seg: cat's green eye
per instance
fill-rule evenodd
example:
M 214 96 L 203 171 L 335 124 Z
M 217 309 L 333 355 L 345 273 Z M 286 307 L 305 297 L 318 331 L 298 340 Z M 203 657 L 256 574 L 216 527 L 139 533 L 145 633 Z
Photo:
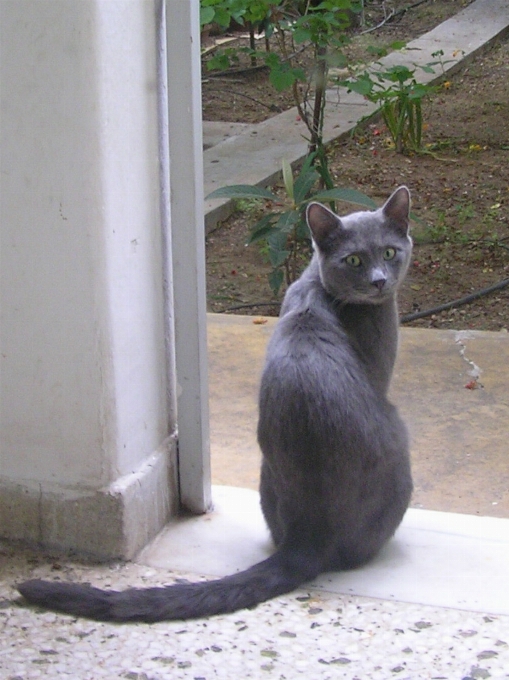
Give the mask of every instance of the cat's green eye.
M 355 267 L 359 267 L 361 264 L 361 260 L 359 256 L 357 255 L 350 255 L 345 258 L 345 262 L 350 266 Z
M 392 260 L 395 256 L 397 251 L 393 248 L 388 248 L 384 251 L 383 256 L 384 260 Z

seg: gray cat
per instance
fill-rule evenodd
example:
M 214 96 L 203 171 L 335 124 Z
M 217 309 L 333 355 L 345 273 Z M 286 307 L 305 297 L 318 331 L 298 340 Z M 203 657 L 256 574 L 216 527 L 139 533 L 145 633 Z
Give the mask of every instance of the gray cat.
M 268 346 L 267 357 L 260 388 L 258 438 L 263 454 L 260 489 L 262 510 L 278 550 L 271 557 L 245 571 L 219 580 L 116 592 L 71 583 L 27 581 L 18 589 L 29 602 L 67 613 L 105 621 L 156 621 L 194 618 L 236 611 L 285 593 L 327 571 L 351 569 L 368 562 L 393 535 L 408 507 L 412 485 L 406 430 L 387 394 L 397 350 L 398 323 L 396 294 L 409 264 L 412 244 L 408 232 L 410 197 L 407 187 L 399 187 L 379 210 L 358 212 L 340 218 L 318 202 L 308 205 L 307 218 L 316 251 L 305 273 L 287 290 L 278 324 Z

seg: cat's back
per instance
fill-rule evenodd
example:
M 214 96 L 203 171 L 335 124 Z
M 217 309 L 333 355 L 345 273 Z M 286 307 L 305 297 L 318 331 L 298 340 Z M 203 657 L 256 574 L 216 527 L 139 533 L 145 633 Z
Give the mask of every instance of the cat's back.
M 352 353 L 347 335 L 334 308 L 333 302 L 320 284 L 314 269 L 313 262 L 299 279 L 290 286 L 285 296 L 281 310 L 281 314 L 268 346 L 267 363 L 282 362 L 289 364 L 302 361 L 307 363 L 323 353 L 327 357 L 332 355 L 335 361 L 346 360 Z
M 370 389 L 364 374 L 364 369 L 335 310 L 333 301 L 315 278 L 311 265 L 303 276 L 289 288 L 285 297 L 282 312 L 268 346 L 260 393 L 260 408 L 274 412 L 278 409 L 295 407 L 307 411 L 328 408 L 327 404 L 349 409 L 349 395 L 355 395 L 356 400 L 363 394 L 365 400 Z
M 288 290 L 282 313 L 269 343 L 259 394 L 258 440 L 265 458 L 278 466 L 284 463 L 286 470 L 301 465 L 311 474 L 308 465 L 312 465 L 314 475 L 335 474 L 346 465 L 358 466 L 361 460 L 372 461 L 381 457 L 385 448 L 388 419 L 392 420 L 392 408 L 383 395 L 378 394 L 369 379 L 365 365 L 351 343 L 350 336 L 343 327 L 332 300 L 320 285 L 306 274 Z

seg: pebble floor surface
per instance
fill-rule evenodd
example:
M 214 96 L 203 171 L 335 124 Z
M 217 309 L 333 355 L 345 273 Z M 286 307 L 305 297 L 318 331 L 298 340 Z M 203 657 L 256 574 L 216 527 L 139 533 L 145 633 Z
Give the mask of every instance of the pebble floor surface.
M 309 679 L 386 680 L 393 677 L 402 680 L 465 680 L 487 678 L 509 678 L 509 617 L 319 592 L 304 588 L 249 610 L 204 620 L 150 624 L 110 624 L 93 622 L 24 607 L 12 585 L 30 576 L 88 581 L 98 586 L 122 589 L 131 586 L 151 586 L 172 583 L 178 578 L 195 577 L 137 564 L 90 566 L 70 563 L 0 544 L 0 679 L 5 680 L 71 678 L 86 680 L 123 678 L 127 680 L 197 680 L 259 678 L 286 680 L 303 677 Z

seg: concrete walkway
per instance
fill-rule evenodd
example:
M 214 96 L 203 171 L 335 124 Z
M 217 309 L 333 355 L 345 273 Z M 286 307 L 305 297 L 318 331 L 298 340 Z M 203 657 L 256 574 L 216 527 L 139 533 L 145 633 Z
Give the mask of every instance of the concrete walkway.
M 400 348 L 391 389 L 391 397 L 398 407 L 411 433 L 415 488 L 412 507 L 483 516 L 509 517 L 509 390 L 507 383 L 509 360 L 509 333 L 402 328 Z M 208 315 L 212 469 L 214 484 L 258 489 L 260 454 L 256 441 L 257 407 L 257 392 L 267 341 L 277 320 L 225 315 Z

